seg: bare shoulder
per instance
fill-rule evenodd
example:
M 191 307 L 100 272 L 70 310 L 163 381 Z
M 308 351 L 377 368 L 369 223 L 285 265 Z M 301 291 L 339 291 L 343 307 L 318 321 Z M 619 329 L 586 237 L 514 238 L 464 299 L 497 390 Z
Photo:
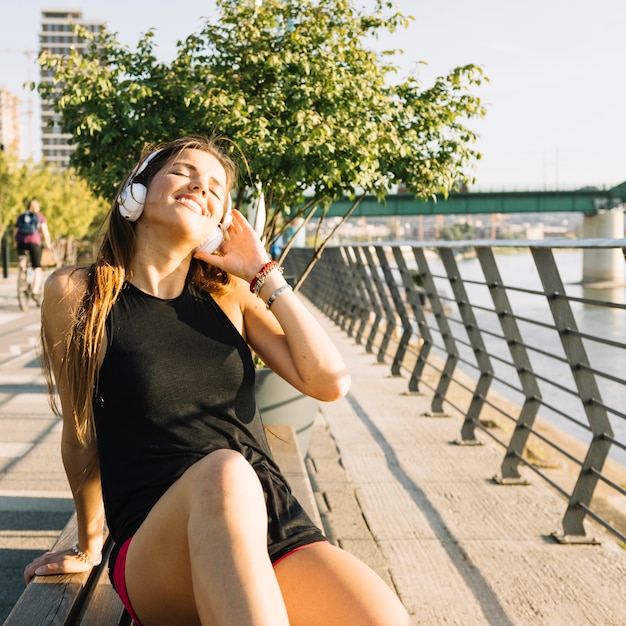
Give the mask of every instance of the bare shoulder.
M 73 289 L 83 287 L 83 293 L 87 285 L 88 275 L 88 268 L 80 266 L 64 266 L 52 272 L 46 281 L 46 288 L 55 291 L 59 289 L 64 290 L 69 287 Z
M 48 328 L 53 327 L 59 329 L 59 327 L 66 327 L 74 317 L 74 313 L 82 301 L 88 285 L 88 279 L 87 268 L 68 266 L 56 270 L 47 278 L 44 288 L 44 296 L 42 312 L 42 318 L 44 323 Z

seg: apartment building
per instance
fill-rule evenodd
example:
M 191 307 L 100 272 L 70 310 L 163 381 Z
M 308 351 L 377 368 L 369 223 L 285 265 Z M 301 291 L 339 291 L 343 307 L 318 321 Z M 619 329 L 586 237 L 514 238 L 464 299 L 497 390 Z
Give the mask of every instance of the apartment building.
M 42 29 L 40 35 L 40 50 L 62 55 L 69 54 L 71 49 L 81 50 L 85 48 L 85 42 L 72 32 L 73 24 L 80 24 L 93 33 L 99 32 L 105 25 L 104 21 L 85 20 L 80 10 L 47 9 L 42 11 Z M 42 139 L 42 160 L 47 163 L 53 163 L 63 169 L 68 167 L 71 153 L 73 148 L 70 144 L 71 135 L 62 133 L 58 120 L 58 116 L 54 113 L 50 102 L 43 101 L 41 105 Z M 49 71 L 41 71 L 41 82 L 52 81 L 53 77 Z

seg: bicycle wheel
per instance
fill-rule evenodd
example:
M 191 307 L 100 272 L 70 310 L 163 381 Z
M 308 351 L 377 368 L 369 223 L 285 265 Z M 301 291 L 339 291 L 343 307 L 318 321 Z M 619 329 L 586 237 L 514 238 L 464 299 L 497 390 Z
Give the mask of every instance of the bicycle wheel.
M 27 272 L 18 269 L 17 293 L 18 301 L 21 310 L 24 311 L 29 307 L 31 294 L 30 293 L 30 285 L 27 276 Z

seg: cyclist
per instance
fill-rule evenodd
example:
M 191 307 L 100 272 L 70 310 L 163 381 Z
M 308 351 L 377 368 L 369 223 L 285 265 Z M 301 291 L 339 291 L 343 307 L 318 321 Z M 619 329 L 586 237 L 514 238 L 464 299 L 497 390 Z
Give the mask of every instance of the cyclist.
M 19 272 L 26 272 L 27 255 L 28 253 L 34 271 L 31 286 L 31 292 L 36 303 L 40 305 L 41 297 L 42 270 L 41 266 L 42 250 L 42 236 L 44 247 L 52 249 L 50 236 L 46 218 L 42 213 L 39 201 L 33 198 L 27 202 L 26 211 L 19 215 L 16 221 L 14 231 L 14 238 L 18 252 Z

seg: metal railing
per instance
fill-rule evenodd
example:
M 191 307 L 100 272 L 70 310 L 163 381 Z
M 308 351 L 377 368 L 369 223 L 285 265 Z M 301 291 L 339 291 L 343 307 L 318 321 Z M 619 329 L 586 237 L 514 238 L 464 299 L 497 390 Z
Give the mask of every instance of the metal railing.
M 464 416 L 458 444 L 479 445 L 478 430 L 505 449 L 499 473 L 494 479 L 502 485 L 527 484 L 519 466 L 526 467 L 547 482 L 567 500 L 561 531 L 552 535 L 561 542 L 596 542 L 584 526 L 588 516 L 626 543 L 626 376 L 625 369 L 626 308 L 624 284 L 608 290 L 581 286 L 579 277 L 584 253 L 623 248 L 625 240 L 538 241 L 352 244 L 326 248 L 302 285 L 302 293 L 381 362 L 390 361 L 391 375 L 407 375 L 409 392 L 432 391 L 431 416 L 446 416 L 446 409 Z M 311 257 L 311 249 L 292 249 L 285 262 L 287 274 L 301 276 Z

